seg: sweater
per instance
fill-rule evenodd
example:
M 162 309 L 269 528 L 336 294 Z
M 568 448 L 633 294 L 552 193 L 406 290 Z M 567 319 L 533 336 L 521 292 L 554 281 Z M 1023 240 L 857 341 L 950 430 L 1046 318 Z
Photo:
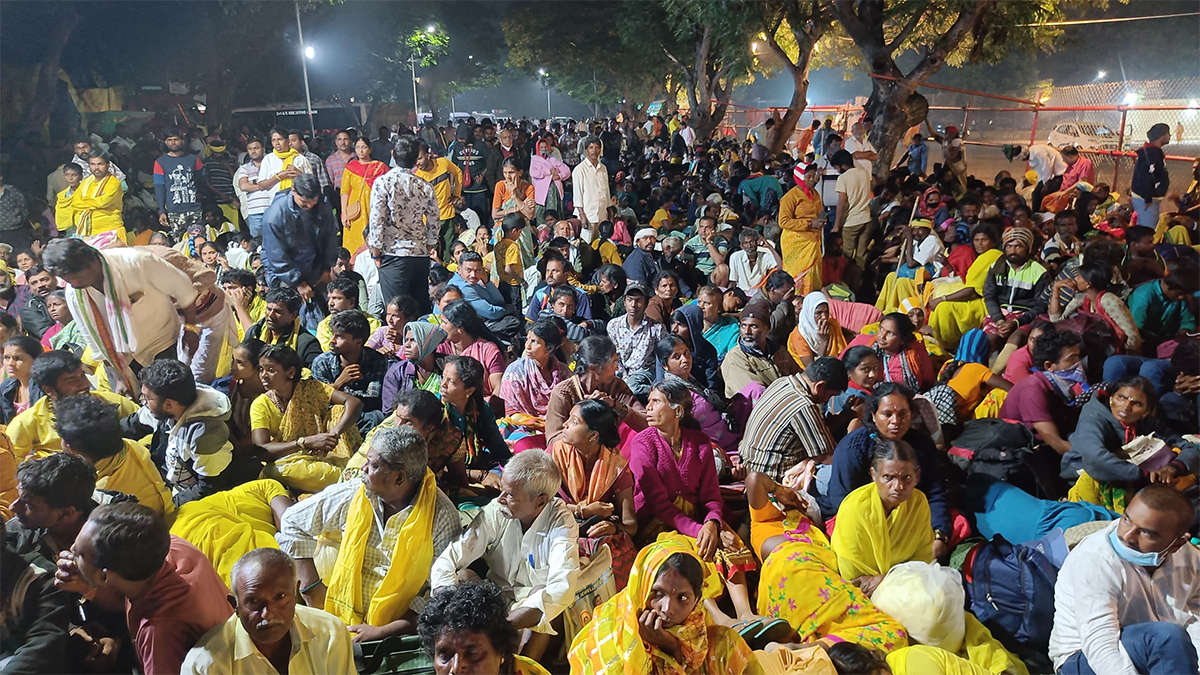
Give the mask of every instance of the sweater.
M 696 537 L 707 520 L 724 520 L 722 499 L 710 439 L 699 430 L 686 428 L 681 429 L 682 452 L 680 458 L 676 459 L 668 443 L 656 428 L 649 427 L 634 436 L 630 444 L 629 455 L 630 468 L 635 480 L 635 503 L 640 527 L 644 527 L 656 517 L 670 528 L 690 537 Z M 695 506 L 694 516 L 688 516 L 674 504 L 676 498 L 681 498 Z
M 1146 476 L 1139 466 L 1116 455 L 1126 442 L 1125 426 L 1115 418 L 1110 408 L 1108 397 L 1098 392 L 1083 407 L 1075 430 L 1069 438 L 1071 448 L 1061 459 L 1061 477 L 1073 483 L 1078 477 L 1081 469 L 1096 481 L 1107 483 L 1137 483 Z M 1137 423 L 1134 434 L 1141 436 L 1153 433 L 1170 447 L 1181 449 L 1173 462 L 1181 475 L 1196 473 L 1200 466 L 1200 450 L 1171 431 L 1155 417 L 1146 416 Z

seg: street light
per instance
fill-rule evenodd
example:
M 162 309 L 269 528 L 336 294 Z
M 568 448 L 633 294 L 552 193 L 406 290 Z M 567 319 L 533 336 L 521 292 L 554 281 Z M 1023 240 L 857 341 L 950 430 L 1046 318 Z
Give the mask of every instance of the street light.
M 427 33 L 432 34 L 436 32 L 436 26 L 432 25 L 427 26 L 426 31 Z
M 548 74 L 544 68 L 540 68 L 537 72 L 540 77 L 543 78 L 543 84 L 546 90 L 547 96 L 547 119 L 551 119 L 551 92 L 548 83 L 544 78 L 546 78 Z
M 1103 70 L 1099 70 L 1097 74 L 1097 80 L 1103 80 L 1106 76 L 1107 72 Z
M 306 100 L 306 108 L 310 129 L 310 133 L 311 137 L 315 138 L 315 129 L 308 76 L 307 73 L 307 61 L 314 58 L 315 53 L 312 47 L 305 47 L 300 16 L 298 0 L 294 4 L 298 32 L 298 36 L 301 48 L 301 54 L 306 58 L 302 58 L 302 69 L 304 81 Z

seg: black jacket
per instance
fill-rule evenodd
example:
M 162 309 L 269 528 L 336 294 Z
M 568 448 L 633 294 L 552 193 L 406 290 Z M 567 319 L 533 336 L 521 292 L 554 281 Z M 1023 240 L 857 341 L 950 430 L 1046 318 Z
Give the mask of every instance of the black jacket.
M 22 325 L 27 332 L 36 339 L 40 340 L 45 332 L 56 323 L 48 313 L 46 300 L 35 293 L 29 299 L 25 305 L 20 308 L 20 316 Z
M 1165 154 L 1162 149 L 1153 145 L 1147 144 L 1137 150 L 1131 185 L 1131 192 L 1147 201 L 1166 195 L 1169 188 L 1169 177 L 1165 163 Z M 1154 227 L 1155 223 L 1148 226 Z

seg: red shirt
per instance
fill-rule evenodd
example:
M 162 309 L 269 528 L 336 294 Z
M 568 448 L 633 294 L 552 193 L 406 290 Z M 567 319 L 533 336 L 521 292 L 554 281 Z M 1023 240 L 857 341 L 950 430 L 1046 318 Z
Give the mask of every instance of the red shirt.
M 145 675 L 174 675 L 179 673 L 186 654 L 205 633 L 228 619 L 234 612 L 228 601 L 229 592 L 209 561 L 198 549 L 183 539 L 172 535 L 170 551 L 162 567 L 152 578 L 149 585 L 136 597 L 127 599 L 126 610 L 127 624 Z

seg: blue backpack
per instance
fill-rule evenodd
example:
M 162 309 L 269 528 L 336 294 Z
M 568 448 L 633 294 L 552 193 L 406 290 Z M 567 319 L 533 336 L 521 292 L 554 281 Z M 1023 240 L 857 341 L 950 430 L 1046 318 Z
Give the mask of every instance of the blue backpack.
M 1054 590 L 1058 570 L 1043 553 L 1027 546 L 1011 544 L 998 535 L 991 541 L 979 544 L 969 555 L 963 569 L 969 610 L 991 631 L 992 635 L 1009 649 L 1020 654 L 1032 650 L 1044 652 L 1048 647 L 1054 616 Z

